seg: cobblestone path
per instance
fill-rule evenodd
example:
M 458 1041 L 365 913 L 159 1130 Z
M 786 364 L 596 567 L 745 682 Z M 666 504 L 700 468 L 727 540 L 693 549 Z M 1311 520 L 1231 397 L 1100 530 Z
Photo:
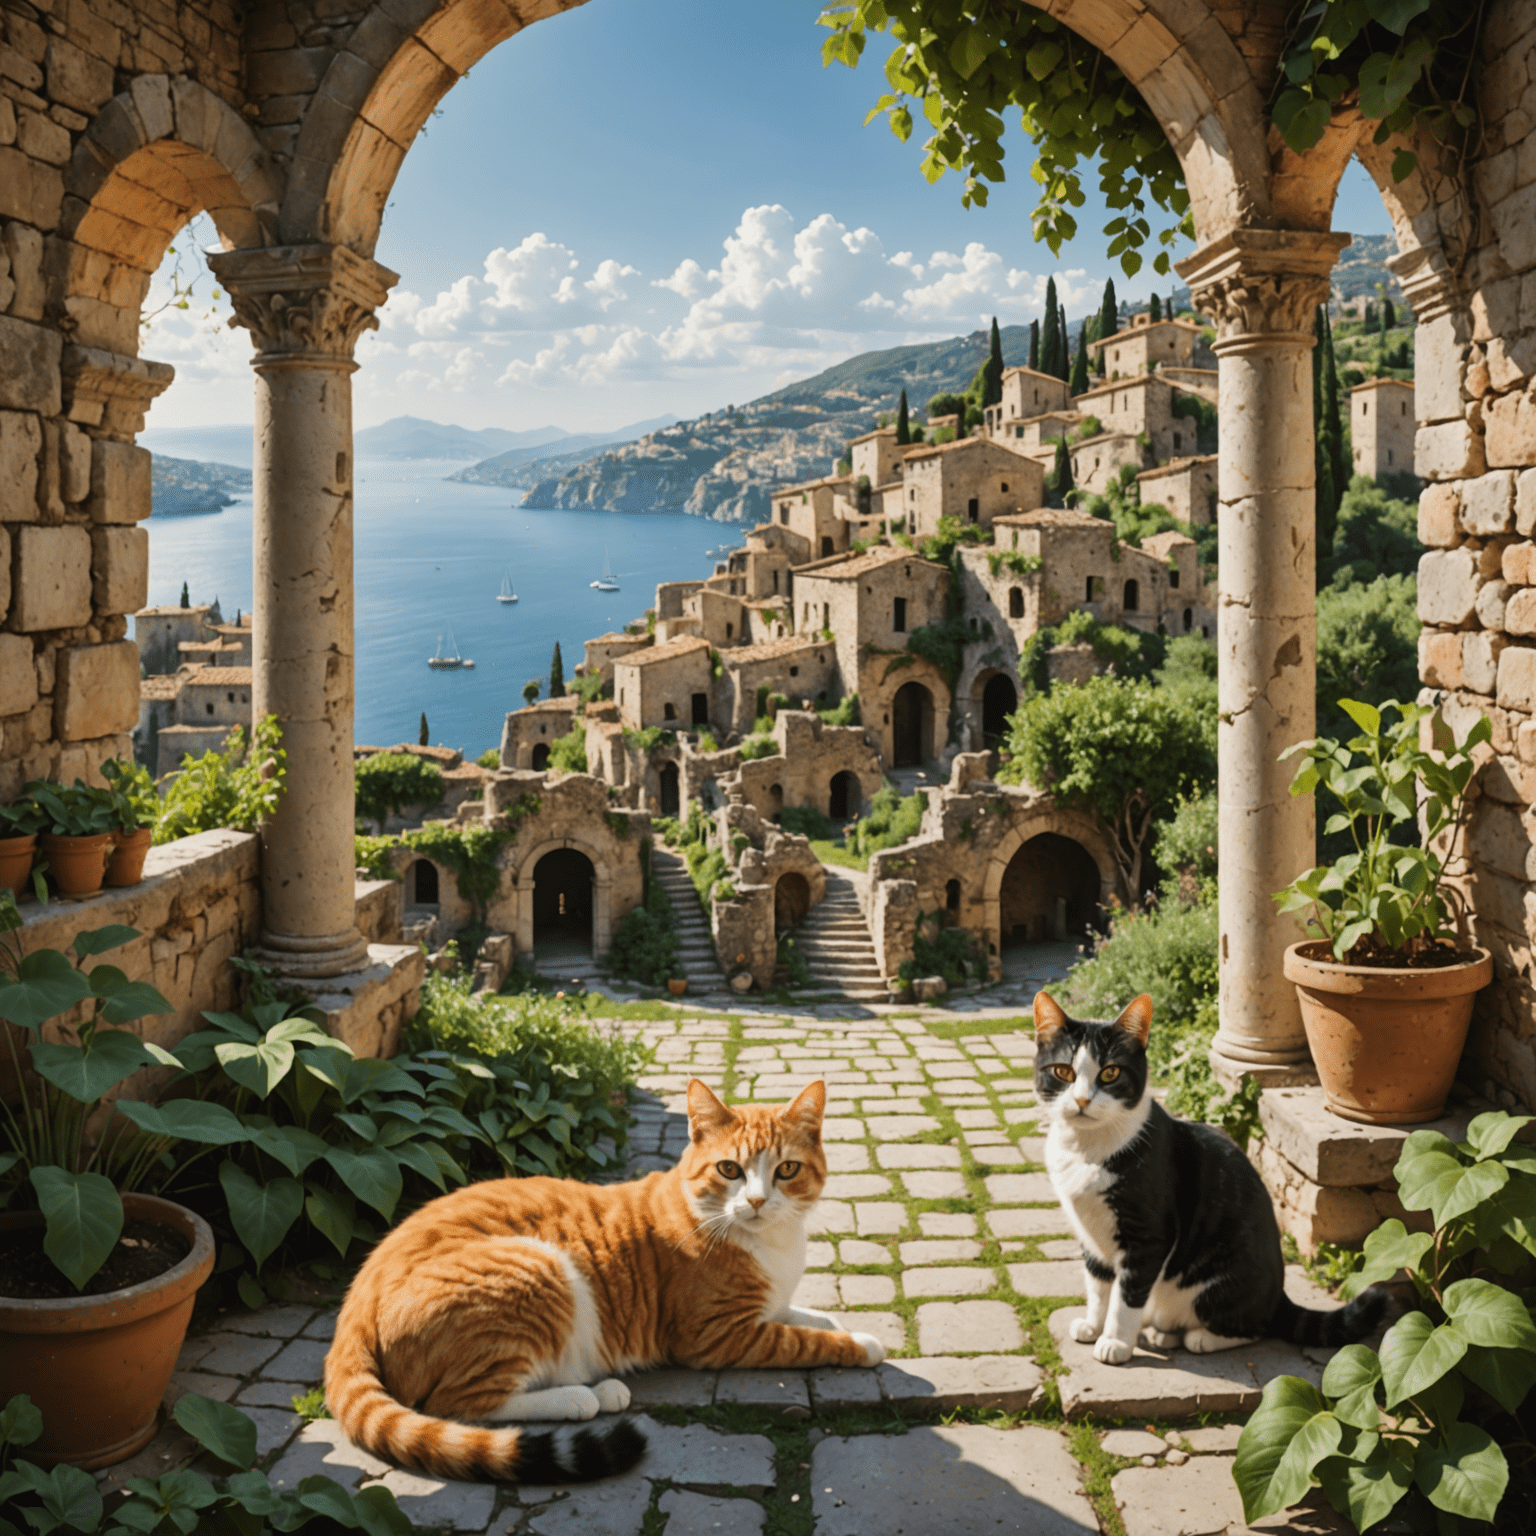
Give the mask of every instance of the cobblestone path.
M 1031 1073 L 1034 1042 L 1018 1018 L 925 1011 L 923 1017 L 850 1010 L 862 1017 L 719 1016 L 620 1026 L 655 1045 L 657 1060 L 634 1110 L 629 1172 L 669 1166 L 686 1141 L 683 1092 L 694 1074 L 733 1101 L 781 1102 L 818 1075 L 829 1084 L 826 1138 L 831 1170 L 798 1303 L 834 1313 L 884 1341 L 892 1357 L 877 1370 L 655 1372 L 632 1379 L 632 1414 L 649 1437 L 649 1453 L 629 1476 L 574 1490 L 445 1483 L 389 1467 L 347 1444 L 332 1421 L 303 1422 L 292 1401 L 319 1384 L 332 1313 L 283 1305 L 225 1319 L 187 1342 L 175 1386 L 234 1401 L 256 1419 L 274 1481 L 290 1486 L 319 1471 L 352 1485 L 381 1480 L 419 1527 L 541 1536 L 940 1536 L 1109 1532 L 1121 1536 L 1209 1536 L 1246 1531 L 1230 1468 L 1240 1420 L 1271 1375 L 1289 1372 L 1319 1379 L 1326 1355 L 1269 1343 L 1208 1357 L 1140 1351 L 1127 1367 L 1102 1366 L 1064 1331 L 1081 1306 L 1081 1265 L 1046 1176 Z M 1266 1531 L 1344 1530 L 1328 1514 L 1301 1510 L 1262 1524 Z M 1326 1303 L 1297 1270 L 1287 1280 L 1297 1298 Z M 146 1471 L 139 1458 L 114 1472 L 114 1481 Z

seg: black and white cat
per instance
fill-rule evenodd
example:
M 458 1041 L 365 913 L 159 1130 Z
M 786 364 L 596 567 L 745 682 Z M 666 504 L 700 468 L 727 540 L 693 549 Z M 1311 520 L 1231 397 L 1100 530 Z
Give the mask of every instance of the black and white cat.
M 1094 1343 L 1095 1358 L 1115 1365 L 1129 1360 L 1142 1329 L 1153 1346 L 1208 1354 L 1267 1336 L 1300 1344 L 1336 1346 L 1365 1338 L 1386 1320 L 1395 1305 L 1387 1289 L 1373 1285 L 1340 1310 L 1325 1312 L 1300 1308 L 1285 1295 L 1279 1231 L 1267 1191 L 1240 1149 L 1218 1129 L 1171 1117 L 1147 1092 L 1146 1042 L 1152 1021 L 1152 998 L 1140 995 L 1113 1023 L 1074 1020 L 1043 990 L 1034 1000 L 1036 1093 L 1048 1111 L 1046 1166 L 1067 1218 L 1083 1245 L 1088 1314 L 1071 1325 L 1074 1339 Z

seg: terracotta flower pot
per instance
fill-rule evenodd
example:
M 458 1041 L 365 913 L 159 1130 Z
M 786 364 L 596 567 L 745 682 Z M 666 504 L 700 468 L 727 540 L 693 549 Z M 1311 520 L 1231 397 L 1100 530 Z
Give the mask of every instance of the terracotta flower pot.
M 26 1448 L 26 1458 L 43 1464 L 64 1461 L 89 1470 L 122 1461 L 144 1446 L 158 1430 L 160 1405 L 191 1319 L 195 1294 L 213 1270 L 214 1236 L 205 1221 L 182 1206 L 154 1196 L 130 1193 L 122 1196 L 127 1216 L 174 1228 L 191 1242 L 191 1250 L 178 1264 L 152 1280 L 104 1295 L 48 1299 L 0 1298 L 0 1402 L 26 1392 L 44 1415 L 44 1436 Z M 0 1231 L 41 1224 L 42 1215 L 34 1212 L 0 1215 Z
M 667 984 L 670 994 L 677 997 L 685 996 L 687 990 L 688 982 L 686 978 L 673 978 L 668 980 Z
M 130 832 L 114 833 L 114 845 L 106 868 L 105 884 L 110 887 L 130 886 L 142 881 L 144 862 L 151 844 L 153 828 L 143 828 Z
M 114 833 L 106 832 L 82 836 L 59 836 L 42 833 L 39 838 L 40 849 L 49 861 L 49 872 L 63 894 L 73 896 L 91 895 L 101 889 L 108 859 L 113 851 Z
M 1344 1118 L 1369 1124 L 1414 1125 L 1441 1117 L 1468 1033 L 1475 994 L 1492 979 L 1491 955 L 1481 948 L 1460 964 L 1435 968 L 1391 969 L 1339 964 L 1326 941 L 1311 941 L 1289 947 L 1284 960 L 1284 976 L 1296 985 L 1304 1026 L 1330 1111 Z
M 0 889 L 9 889 L 19 898 L 27 884 L 34 858 L 37 842 L 35 835 L 0 839 Z

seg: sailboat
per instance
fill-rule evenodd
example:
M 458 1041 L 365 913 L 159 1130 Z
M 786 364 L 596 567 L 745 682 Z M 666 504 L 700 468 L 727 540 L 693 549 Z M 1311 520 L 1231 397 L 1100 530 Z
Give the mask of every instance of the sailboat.
M 451 628 L 448 632 L 449 653 L 445 655 L 443 647 L 443 637 L 439 635 L 435 654 L 427 660 L 429 667 L 438 670 L 474 669 L 476 663 L 471 659 L 462 658 L 458 650 Z
M 619 584 L 613 574 L 607 550 L 605 546 L 605 552 L 602 575 L 590 583 L 591 588 L 604 592 L 616 592 L 620 590 Z
M 504 572 L 503 581 L 496 600 L 502 604 L 515 604 L 518 600 L 518 596 L 513 589 L 509 572 Z

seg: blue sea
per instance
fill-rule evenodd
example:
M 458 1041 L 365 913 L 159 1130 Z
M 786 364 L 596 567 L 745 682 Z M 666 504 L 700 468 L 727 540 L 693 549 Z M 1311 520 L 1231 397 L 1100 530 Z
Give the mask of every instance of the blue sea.
M 559 640 L 567 679 L 583 656 L 583 641 L 643 616 L 660 581 L 702 578 L 714 569 L 705 549 L 741 542 L 741 529 L 696 517 L 576 511 L 528 511 L 512 504 L 517 491 L 447 482 L 460 462 L 360 459 L 357 466 L 355 554 L 357 707 L 356 741 L 378 745 L 417 740 L 420 712 L 426 711 L 432 741 L 462 749 L 470 758 L 499 743 L 505 713 L 522 705 L 522 685 L 536 676 L 547 686 L 553 646 Z M 150 534 L 150 604 L 175 603 L 185 580 L 195 603 L 218 599 L 227 620 L 252 606 L 252 504 L 247 497 L 217 513 L 152 517 L 146 525 Z M 441 635 L 446 648 L 450 631 L 462 655 L 475 661 L 474 671 L 437 672 L 426 665 Z M 622 590 L 599 593 L 588 585 L 601 574 L 605 552 Z M 496 600 L 504 572 L 510 575 L 519 603 L 501 606 Z

